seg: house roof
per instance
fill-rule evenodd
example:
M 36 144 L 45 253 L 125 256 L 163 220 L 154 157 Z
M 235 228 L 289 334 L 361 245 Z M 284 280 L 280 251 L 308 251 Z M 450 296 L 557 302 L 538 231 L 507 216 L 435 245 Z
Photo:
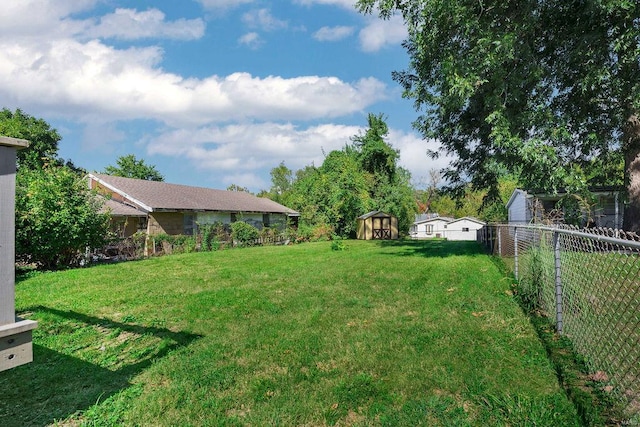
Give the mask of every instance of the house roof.
M 162 211 L 213 211 L 236 212 L 278 213 L 299 217 L 299 213 L 269 199 L 255 196 L 245 192 L 219 190 L 201 187 L 188 186 L 161 182 L 119 177 L 102 174 L 89 174 L 88 178 L 123 197 L 147 212 Z
M 510 198 L 506 204 L 507 209 L 511 206 L 518 196 L 522 195 L 525 199 L 529 197 L 530 197 L 526 191 L 516 188 L 512 193 L 511 197 Z
M 486 223 L 485 222 L 473 217 L 463 217 L 454 220 L 449 223 L 450 224 L 457 222 L 459 222 L 465 220 L 469 221 L 474 222 L 480 225 L 486 225 Z
M 413 222 L 417 225 L 419 224 L 432 223 L 439 222 L 443 222 L 447 224 L 455 220 L 454 218 L 448 217 L 435 217 L 431 218 L 418 221 Z
M 103 211 L 109 213 L 113 216 L 139 217 L 145 217 L 147 214 L 147 212 L 138 209 L 134 207 L 111 199 L 107 199 L 104 204 Z

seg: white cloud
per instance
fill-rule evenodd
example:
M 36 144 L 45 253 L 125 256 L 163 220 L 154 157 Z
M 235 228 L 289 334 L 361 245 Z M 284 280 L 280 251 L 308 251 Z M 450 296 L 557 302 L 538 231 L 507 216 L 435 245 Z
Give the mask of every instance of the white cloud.
M 429 172 L 432 170 L 440 170 L 448 166 L 452 158 L 448 156 L 442 155 L 438 159 L 433 159 L 427 155 L 427 150 L 437 151 L 440 147 L 440 143 L 436 140 L 424 140 L 416 134 L 402 131 L 390 128 L 388 141 L 400 152 L 399 165 L 410 171 L 414 182 L 426 182 L 429 178 Z
M 326 26 L 321 28 L 313 34 L 314 39 L 321 41 L 338 41 L 350 36 L 354 31 L 353 27 L 346 26 L 342 26 L 328 27 Z
M 245 45 L 252 49 L 256 49 L 263 45 L 264 41 L 260 37 L 258 33 L 254 32 L 250 32 L 245 34 L 238 39 L 238 44 Z
M 355 7 L 356 0 L 294 0 L 294 3 L 299 4 L 305 5 L 307 6 L 315 4 L 332 5 L 339 6 L 349 10 L 356 10 Z
M 224 9 L 236 7 L 245 4 L 251 3 L 255 0 L 197 0 L 204 8 L 211 9 Z
M 398 15 L 394 15 L 389 20 L 384 20 L 377 18 L 372 18 L 366 27 L 361 30 L 359 35 L 361 47 L 365 52 L 374 52 L 379 50 L 388 45 L 397 45 L 407 38 L 407 30 L 402 17 Z
M 47 42 L 20 43 L 9 40 L 0 40 L 0 98 L 26 107 L 35 106 L 56 116 L 77 115 L 86 119 L 97 116 L 114 120 L 127 119 L 156 119 L 172 125 L 204 124 L 209 122 L 249 118 L 263 120 L 287 120 L 335 117 L 363 110 L 372 103 L 384 98 L 386 89 L 384 84 L 373 78 L 366 78 L 354 83 L 348 83 L 334 77 L 303 76 L 288 79 L 276 76 L 261 78 L 245 73 L 235 73 L 225 77 L 213 76 L 201 79 L 189 79 L 158 69 L 163 53 L 158 47 L 115 49 L 96 40 L 84 43 L 68 39 Z
M 342 148 L 361 128 L 354 126 L 328 124 L 300 129 L 290 123 L 284 124 L 268 122 L 257 124 L 235 124 L 222 127 L 208 126 L 195 129 L 172 130 L 151 139 L 147 148 L 148 153 L 187 158 L 200 169 L 214 171 L 223 171 L 227 174 L 246 174 L 259 169 L 268 170 L 283 161 L 292 169 L 296 170 L 311 164 L 321 165 L 323 158 L 323 153 Z
M 18 1 L 6 2 L 0 15 L 0 38 L 5 39 L 26 39 L 46 40 L 61 39 L 73 37 L 90 38 L 117 38 L 125 40 L 144 38 L 168 38 L 188 40 L 200 38 L 204 35 L 205 25 L 203 19 L 181 19 L 174 21 L 166 21 L 164 13 L 157 9 L 151 9 L 140 12 L 134 9 L 117 8 L 114 12 L 97 18 L 87 19 L 72 19 L 72 15 L 89 10 L 96 4 L 98 0 L 61 0 L 54 2 L 46 0 L 24 0 Z
M 352 136 L 362 134 L 364 127 L 333 124 L 326 124 L 302 128 L 289 123 L 263 122 L 265 123 L 237 124 L 222 126 L 206 126 L 195 129 L 182 129 L 170 130 L 146 140 L 148 154 L 166 156 L 173 159 L 180 158 L 191 162 L 197 169 L 219 175 L 226 186 L 232 183 L 256 190 L 267 188 L 269 183 L 265 181 L 268 171 L 282 161 L 294 171 L 312 164 L 320 166 L 324 160 L 325 153 L 341 149 L 351 141 Z M 399 164 L 411 172 L 414 182 L 427 181 L 431 169 L 439 170 L 448 165 L 450 158 L 443 156 L 438 159 L 431 159 L 427 154 L 428 149 L 437 150 L 440 144 L 434 140 L 425 141 L 413 133 L 390 128 L 388 142 L 400 152 Z
M 289 22 L 275 18 L 268 9 L 263 8 L 250 11 L 242 15 L 242 22 L 250 28 L 260 29 L 264 31 L 273 31 L 287 28 Z
M 186 40 L 197 39 L 204 35 L 205 25 L 203 19 L 181 19 L 171 22 L 165 22 L 165 14 L 157 9 L 150 9 L 142 12 L 132 9 L 117 8 L 115 12 L 101 17 L 99 24 L 86 30 L 85 35 L 92 38 L 106 38 L 113 37 L 121 39 L 130 40 L 142 38 L 161 37 Z
M 98 0 L 61 0 L 53 2 L 49 0 L 22 0 L 20 1 L 3 1 L 2 6 L 2 13 L 0 13 L 0 39 L 30 36 L 38 38 L 45 36 L 49 38 L 71 35 L 82 31 L 90 25 L 90 21 L 74 20 L 67 18 L 72 14 L 79 13 L 93 8 Z

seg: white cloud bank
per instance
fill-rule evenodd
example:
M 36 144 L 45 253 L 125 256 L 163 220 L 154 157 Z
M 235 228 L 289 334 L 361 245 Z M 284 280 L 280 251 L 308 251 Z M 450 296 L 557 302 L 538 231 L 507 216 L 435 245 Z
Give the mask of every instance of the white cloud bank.
M 146 141 L 148 154 L 187 159 L 201 170 L 219 171 L 223 176 L 224 185 L 235 184 L 256 190 L 269 188 L 269 183 L 263 174 L 255 173 L 260 170 L 269 170 L 284 161 L 287 167 L 295 171 L 309 165 L 320 166 L 324 160 L 325 153 L 342 148 L 351 141 L 351 137 L 361 134 L 365 129 L 359 126 L 327 124 L 302 128 L 290 123 L 280 123 L 269 122 L 257 124 L 236 124 L 224 126 L 206 126 L 195 129 L 183 129 L 167 131 Z M 441 170 L 450 160 L 444 156 L 434 161 L 427 156 L 427 149 L 437 149 L 438 145 L 437 141 L 424 141 L 412 133 L 391 129 L 387 141 L 401 153 L 399 164 L 411 172 L 414 180 L 418 182 L 426 180 L 431 169 Z
M 28 111 L 43 111 L 58 117 L 77 118 L 83 121 L 148 119 L 158 120 L 172 126 L 189 126 L 221 121 L 252 119 L 257 120 L 305 120 L 337 117 L 364 110 L 369 105 L 385 97 L 386 85 L 373 78 L 363 78 L 355 82 L 346 82 L 334 77 L 306 76 L 287 78 L 276 76 L 258 77 L 245 73 L 235 73 L 225 76 L 213 75 L 202 79 L 188 78 L 162 70 L 163 50 L 156 46 L 119 48 L 106 44 L 102 39 L 114 38 L 126 40 L 155 37 L 189 39 L 202 37 L 205 25 L 199 19 L 168 21 L 163 13 L 154 9 L 141 12 L 131 9 L 119 9 L 98 19 L 76 20 L 69 17 L 94 5 L 95 1 L 86 0 L 75 2 L 61 0 L 59 8 L 52 8 L 49 1 L 29 0 L 16 7 L 12 1 L 0 17 L 0 24 L 22 22 L 26 24 L 19 36 L 0 31 L 0 98 L 12 104 L 20 105 Z M 260 9 L 244 17 L 261 28 L 275 29 L 287 24 L 272 17 L 267 9 Z M 254 47 L 262 41 L 256 33 L 248 33 L 238 41 Z M 35 20 L 25 13 L 35 7 Z
M 256 189 L 269 187 L 263 173 L 283 161 L 294 170 L 310 164 L 322 164 L 323 153 L 342 148 L 361 127 L 335 124 L 298 125 L 296 121 L 318 122 L 365 112 L 370 106 L 387 97 L 387 86 L 376 78 L 364 77 L 350 83 L 333 76 L 257 76 L 244 72 L 190 79 L 161 69 L 165 52 L 157 45 L 118 47 L 108 44 L 109 40 L 125 41 L 156 38 L 192 40 L 203 37 L 207 25 L 200 19 L 168 20 L 163 12 L 153 8 L 143 11 L 121 8 L 102 16 L 85 19 L 73 18 L 96 7 L 98 0 L 24 0 L 7 2 L 0 17 L 0 98 L 8 105 L 16 105 L 33 114 L 42 114 L 85 124 L 85 146 L 95 150 L 114 141 L 126 141 L 126 136 L 117 122 L 141 119 L 162 123 L 162 130 L 154 130 L 138 144 L 147 147 L 148 154 L 187 160 L 201 170 L 224 174 L 223 181 Z M 414 173 L 429 169 L 425 143 L 413 135 L 397 131 L 392 133 L 390 140 L 401 152 L 401 164 Z M 401 22 L 372 20 L 359 36 L 363 49 L 374 51 L 399 40 L 402 35 Z M 287 22 L 274 18 L 266 8 L 244 14 L 245 23 L 263 31 L 287 28 Z M 347 37 L 355 31 L 352 27 L 324 27 L 313 35 L 319 40 L 330 41 Z M 252 1 L 199 0 L 205 8 L 235 7 Z M 250 32 L 238 39 L 239 43 L 254 47 L 262 41 L 256 32 Z M 326 0 L 314 2 L 352 8 L 352 1 Z

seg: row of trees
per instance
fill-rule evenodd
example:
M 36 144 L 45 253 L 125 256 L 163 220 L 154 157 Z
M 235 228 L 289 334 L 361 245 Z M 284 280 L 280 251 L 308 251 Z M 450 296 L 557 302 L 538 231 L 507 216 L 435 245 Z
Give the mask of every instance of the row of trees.
M 381 210 L 398 217 L 400 230 L 407 230 L 412 222 L 416 207 L 409 171 L 398 165 L 399 153 L 387 142 L 388 128 L 383 115 L 368 114 L 368 129 L 364 133 L 352 137 L 351 142 L 342 149 L 329 152 L 319 167 L 311 165 L 294 172 L 283 163 L 271 170 L 272 184 L 270 189 L 259 194 L 301 212 L 301 226 L 323 228 L 343 237 L 354 236 L 356 231 L 356 217 L 373 210 Z

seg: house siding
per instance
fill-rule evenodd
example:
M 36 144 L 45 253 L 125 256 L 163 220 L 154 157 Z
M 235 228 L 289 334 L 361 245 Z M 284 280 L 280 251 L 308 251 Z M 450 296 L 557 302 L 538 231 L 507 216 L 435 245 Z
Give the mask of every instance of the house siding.
M 516 224 L 526 224 L 530 222 L 532 217 L 531 212 L 528 205 L 527 197 L 527 193 L 521 190 L 515 190 L 515 191 L 509 205 L 507 206 L 508 212 L 508 222 Z
M 418 222 L 413 224 L 412 238 L 417 239 L 423 239 L 444 238 L 457 241 L 465 240 L 476 240 L 477 236 L 476 231 L 483 227 L 485 223 L 467 218 L 463 218 L 455 220 L 447 219 L 440 217 Z
M 179 235 L 184 234 L 184 213 L 168 212 L 154 212 L 149 214 L 149 220 L 148 229 L 149 235 L 163 234 L 174 235 Z
M 462 241 L 477 240 L 477 230 L 481 229 L 484 225 L 477 222 L 466 219 L 459 219 L 461 220 L 454 221 L 448 224 L 445 236 L 448 240 L 457 241 Z
M 130 237 L 138 231 L 138 226 L 140 219 L 137 217 L 112 217 L 110 224 L 110 230 L 114 232 L 119 236 L 124 237 Z
M 415 224 L 415 228 L 413 234 L 413 238 L 423 239 L 426 238 L 444 238 L 448 221 L 440 218 L 436 218 L 429 220 L 425 221 Z

